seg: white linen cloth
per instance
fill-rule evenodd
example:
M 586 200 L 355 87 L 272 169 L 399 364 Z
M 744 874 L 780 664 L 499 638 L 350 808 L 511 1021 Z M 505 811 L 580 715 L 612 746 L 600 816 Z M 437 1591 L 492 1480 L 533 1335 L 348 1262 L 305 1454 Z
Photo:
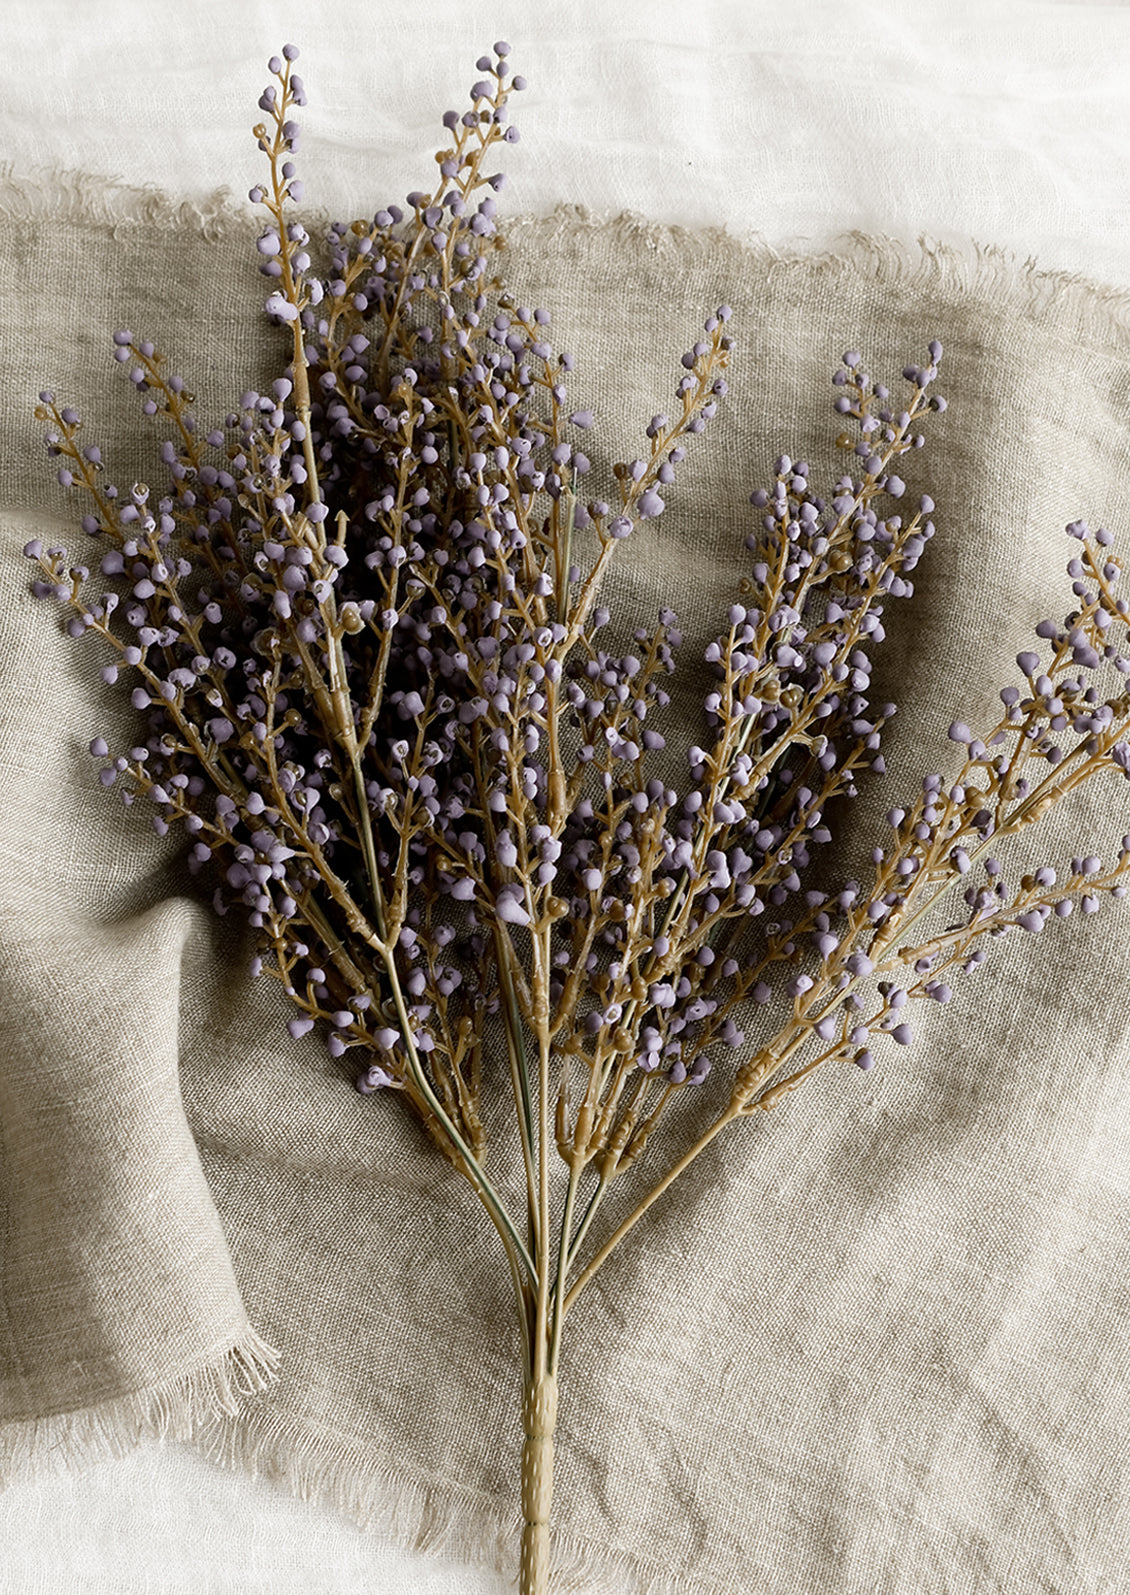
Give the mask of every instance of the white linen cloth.
M 4 6 L 0 157 L 15 169 L 79 169 L 201 201 L 225 186 L 241 199 L 261 171 L 249 136 L 267 57 L 289 39 L 299 46 L 310 99 L 300 160 L 309 195 L 336 214 L 400 199 L 431 152 L 441 110 L 465 105 L 476 57 L 505 37 L 530 88 L 517 106 L 524 142 L 506 154 L 508 212 L 544 212 L 561 202 L 599 212 L 630 209 L 655 220 L 823 245 L 846 230 L 997 244 L 1042 264 L 1115 283 L 1130 282 L 1130 206 L 1124 114 L 1130 15 L 1120 0 L 883 0 L 697 0 L 568 0 L 535 10 L 514 0 L 388 0 L 344 6 L 321 0 L 197 0 L 176 9 L 129 0 L 100 0 L 96 13 L 63 0 Z
M 542 212 L 563 201 L 674 222 L 756 232 L 781 245 L 803 238 L 822 245 L 846 230 L 886 233 L 913 247 L 920 232 L 951 243 L 996 243 L 1039 263 L 1130 286 L 1130 144 L 1124 129 L 1124 86 L 1130 66 L 1130 7 L 1084 3 L 831 4 L 627 3 L 567 0 L 556 8 L 389 0 L 379 6 L 193 3 L 174 14 L 125 0 L 88 9 L 44 0 L 33 6 L 4 5 L 0 151 L 16 177 L 78 169 L 206 204 L 221 185 L 240 194 L 259 174 L 249 130 L 267 56 L 289 37 L 301 46 L 310 99 L 301 164 L 314 202 L 349 214 L 403 195 L 429 155 L 442 109 L 463 104 L 477 54 L 504 35 L 532 86 L 518 112 L 524 143 L 510 153 L 508 210 Z M 0 1496 L 1 1587 L 34 1595 L 126 1595 L 135 1590 L 227 1592 L 412 1591 L 424 1595 L 498 1595 L 503 1579 L 394 1552 L 321 1509 L 291 1500 L 269 1484 L 219 1472 L 186 1450 L 145 1451 L 86 1473 L 17 1486 Z

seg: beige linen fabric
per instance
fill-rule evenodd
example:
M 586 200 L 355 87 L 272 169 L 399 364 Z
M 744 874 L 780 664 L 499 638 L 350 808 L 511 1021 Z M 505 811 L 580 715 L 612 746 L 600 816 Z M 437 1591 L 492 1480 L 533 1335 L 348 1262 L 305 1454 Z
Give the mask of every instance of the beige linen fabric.
M 517 1352 L 502 1257 L 470 1194 L 389 1100 L 363 1101 L 313 1040 L 290 1042 L 282 997 L 245 974 L 251 934 L 210 912 L 207 888 L 184 871 L 182 837 L 159 838 L 96 783 L 85 745 L 95 733 L 128 747 L 132 713 L 98 678 L 98 645 L 62 637 L 56 609 L 27 597 L 26 538 L 59 538 L 81 559 L 95 546 L 70 527 L 28 410 L 45 381 L 84 412 L 118 482 L 161 479 L 128 383 L 107 356 L 118 325 L 158 340 L 211 422 L 286 356 L 261 322 L 246 224 L 222 206 L 173 212 L 157 196 L 78 186 L 62 201 L 9 189 L 0 241 L 6 279 L 0 638 L 3 850 L 0 854 L 0 1213 L 0 1472 L 9 1477 L 125 1450 L 144 1432 L 192 1433 L 215 1458 L 270 1471 L 405 1543 L 509 1567 L 514 1559 L 519 1441 Z M 1006 1589 L 1114 1595 L 1126 1566 L 1130 1472 L 1130 1102 L 1127 922 L 1115 907 L 1036 939 L 1009 936 L 948 1009 L 921 1016 L 915 1050 L 815 1080 L 771 1115 L 715 1145 L 606 1268 L 569 1323 L 564 1355 L 555 1522 L 563 1588 L 794 1595 L 962 1595 Z M 731 397 L 669 495 L 670 511 L 626 546 L 609 590 L 623 613 L 648 618 L 667 600 L 681 612 L 690 674 L 747 564 L 748 496 L 784 449 L 828 483 L 839 472 L 828 374 L 849 344 L 892 379 L 938 335 L 950 408 L 904 474 L 938 501 L 937 525 L 912 604 L 892 604 L 876 684 L 901 704 L 886 747 L 891 773 L 842 817 L 847 839 L 819 871 L 849 870 L 881 836 L 880 813 L 948 760 L 948 720 L 983 721 L 1036 620 L 1069 606 L 1063 523 L 1081 514 L 1126 533 L 1128 300 L 988 257 L 909 255 L 857 238 L 829 257 L 787 258 L 726 240 L 565 214 L 512 228 L 509 277 L 524 301 L 552 308 L 558 342 L 578 355 L 571 395 L 600 416 L 602 463 L 635 451 L 705 313 L 725 298 L 735 309 Z M 1059 867 L 1084 845 L 1101 852 L 1126 829 L 1126 787 L 1113 779 L 1078 800 L 1040 849 Z

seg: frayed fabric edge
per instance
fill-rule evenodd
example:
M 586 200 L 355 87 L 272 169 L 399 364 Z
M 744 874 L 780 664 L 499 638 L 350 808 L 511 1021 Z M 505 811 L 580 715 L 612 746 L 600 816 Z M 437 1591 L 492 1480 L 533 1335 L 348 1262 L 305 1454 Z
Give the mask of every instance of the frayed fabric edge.
M 281 1357 L 250 1327 L 215 1360 L 142 1390 L 134 1391 L 73 1411 L 0 1423 L 0 1488 L 55 1472 L 78 1471 L 105 1461 L 124 1458 L 147 1441 L 188 1440 L 223 1417 L 236 1418 L 245 1402 L 265 1392 L 276 1381 Z
M 1036 257 L 1021 258 L 1004 246 L 975 241 L 945 242 L 920 233 L 915 242 L 851 229 L 812 249 L 775 245 L 755 233 L 741 238 L 722 227 L 692 228 L 650 220 L 632 211 L 598 215 L 581 206 L 559 206 L 547 217 L 524 216 L 502 222 L 500 229 L 507 241 L 553 242 L 572 232 L 601 232 L 685 268 L 709 266 L 721 279 L 752 266 L 768 275 L 802 270 L 820 275 L 823 288 L 852 277 L 890 284 L 909 294 L 942 294 L 996 308 L 1003 315 L 1017 315 L 1042 322 L 1053 310 L 1061 317 L 1066 337 L 1092 343 L 1130 345 L 1130 289 L 1103 283 L 1080 273 L 1041 267 Z
M 193 1435 L 193 1447 L 208 1460 L 227 1469 L 271 1481 L 298 1498 L 328 1508 L 399 1550 L 496 1573 L 516 1583 L 520 1526 L 517 1507 L 507 1510 L 493 1497 L 450 1481 L 417 1474 L 387 1459 L 378 1459 L 335 1432 L 313 1432 L 264 1405 L 233 1416 L 220 1417 Z M 562 1595 L 694 1595 L 723 1595 L 723 1588 L 574 1536 L 553 1532 L 552 1589 Z
M 230 190 L 224 187 L 198 199 L 178 198 L 158 188 L 133 186 L 117 179 L 74 169 L 42 170 L 17 174 L 8 162 L 0 164 L 0 219 L 7 223 L 52 221 L 107 228 L 114 236 L 122 229 L 150 226 L 166 229 L 182 228 L 197 232 L 213 243 L 232 236 L 250 237 L 256 220 L 250 210 L 233 199 Z
M 816 269 L 832 278 L 850 272 L 867 279 L 883 278 L 910 292 L 942 291 L 997 305 L 1002 312 L 1041 318 L 1056 310 L 1066 319 L 1068 336 L 1092 341 L 1130 344 L 1130 289 L 1104 284 L 1081 273 L 1041 267 L 1035 257 L 1022 258 L 1005 247 L 969 239 L 956 244 L 921 235 L 914 241 L 852 230 L 816 247 L 776 246 L 754 232 L 739 237 L 724 227 L 691 227 L 649 219 L 631 210 L 597 213 L 584 206 L 561 204 L 549 213 L 502 219 L 502 239 L 552 241 L 570 232 L 600 233 L 686 265 L 709 262 L 732 272 L 752 265 L 763 271 Z M 207 196 L 177 197 L 155 187 L 140 187 L 78 169 L 16 173 L 11 165 L 0 164 L 0 222 L 58 221 L 108 229 L 115 236 L 134 228 L 188 229 L 213 242 L 243 238 L 249 243 L 262 222 L 259 214 L 224 187 Z M 331 218 L 311 208 L 301 213 L 309 228 L 323 229 Z

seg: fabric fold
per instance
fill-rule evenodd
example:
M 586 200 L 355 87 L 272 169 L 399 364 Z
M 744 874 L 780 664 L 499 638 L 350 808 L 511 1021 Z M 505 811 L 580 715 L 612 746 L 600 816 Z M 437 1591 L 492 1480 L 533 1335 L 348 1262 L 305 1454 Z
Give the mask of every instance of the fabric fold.
M 0 1021 L 0 1168 L 3 1172 L 3 1360 L 0 1366 L 0 1477 L 13 1478 L 39 1467 L 122 1454 L 147 1434 L 189 1436 L 208 1418 L 235 1410 L 239 1398 L 264 1390 L 278 1359 L 247 1322 L 225 1238 L 181 1102 L 177 1071 L 180 954 L 201 908 L 173 900 L 111 925 L 53 919 L 41 882 L 4 906 L 4 1005 Z M 21 934 L 18 922 L 37 916 L 35 935 Z

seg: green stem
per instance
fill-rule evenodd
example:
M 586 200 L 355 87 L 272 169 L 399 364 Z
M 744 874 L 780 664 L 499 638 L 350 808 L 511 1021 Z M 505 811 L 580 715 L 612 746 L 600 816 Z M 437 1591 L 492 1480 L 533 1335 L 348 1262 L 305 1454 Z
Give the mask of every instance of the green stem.
M 609 1182 L 607 1178 L 601 1176 L 587 1204 L 576 1233 L 570 1241 L 564 1263 L 566 1273 L 576 1260 L 581 1247 L 597 1211 Z
M 553 1287 L 554 1305 L 548 1352 L 548 1369 L 551 1374 L 556 1372 L 564 1314 L 563 1310 L 566 1275 L 566 1254 L 571 1230 L 573 1209 L 579 1180 L 578 1167 L 575 1163 L 570 1172 L 561 1226 L 556 1277 Z
M 385 945 L 381 949 L 414 1081 L 454 1147 L 458 1151 L 468 1177 L 499 1231 L 505 1244 L 512 1246 L 525 1268 L 532 1283 L 538 1283 L 538 1272 L 525 1245 L 515 1230 L 513 1223 L 494 1187 L 439 1101 L 427 1078 L 415 1046 L 411 1024 L 391 949 Z

